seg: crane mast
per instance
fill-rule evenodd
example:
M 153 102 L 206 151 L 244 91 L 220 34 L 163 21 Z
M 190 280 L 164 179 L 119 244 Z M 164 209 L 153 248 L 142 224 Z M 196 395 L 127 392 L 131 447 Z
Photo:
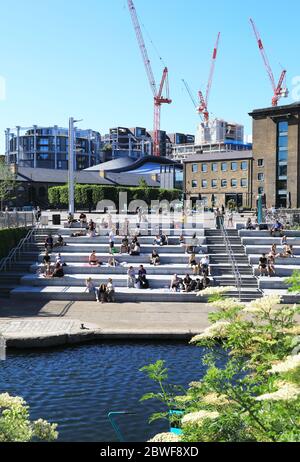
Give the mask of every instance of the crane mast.
M 215 66 L 217 58 L 218 51 L 220 38 L 220 33 L 219 31 L 217 38 L 215 46 L 213 50 L 213 51 L 210 70 L 206 91 L 205 98 L 201 90 L 198 94 L 199 100 L 198 114 L 203 114 L 205 123 L 208 124 L 209 120 L 209 116 L 208 105 L 213 79 L 215 70 Z
M 283 83 L 285 79 L 287 71 L 283 70 L 277 85 L 274 76 L 269 60 L 267 55 L 260 35 L 253 19 L 250 17 L 250 22 L 254 31 L 255 36 L 257 41 L 259 50 L 262 56 L 263 61 L 273 89 L 272 106 L 276 108 L 281 97 L 287 97 L 289 92 L 288 93 L 288 89 L 283 87 Z
M 138 43 L 142 56 L 146 72 L 151 89 L 154 99 L 154 120 L 153 139 L 154 137 L 153 146 L 153 152 L 155 156 L 160 156 L 160 131 L 161 109 L 161 104 L 170 104 L 173 102 L 169 97 L 168 71 L 167 67 L 164 68 L 158 92 L 151 64 L 139 22 L 136 10 L 132 0 L 127 0 L 128 6 L 135 31 Z M 164 88 L 166 88 L 166 97 L 162 96 Z

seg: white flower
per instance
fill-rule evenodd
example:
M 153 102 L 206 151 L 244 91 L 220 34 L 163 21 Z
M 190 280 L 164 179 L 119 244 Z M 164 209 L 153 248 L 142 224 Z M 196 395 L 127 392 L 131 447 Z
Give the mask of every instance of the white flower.
M 202 340 L 207 339 L 225 338 L 227 334 L 228 326 L 230 326 L 230 323 L 226 321 L 220 321 L 216 323 L 205 329 L 203 333 L 196 336 L 191 339 L 190 343 L 196 343 Z
M 278 384 L 280 388 L 275 392 L 271 393 L 267 393 L 256 398 L 256 401 L 283 401 L 281 400 L 287 401 L 296 400 L 300 395 L 300 389 L 297 385 L 290 383 L 284 382 L 280 382 L 282 383 Z
M 210 393 L 202 398 L 202 402 L 206 404 L 213 405 L 217 405 L 222 406 L 220 405 L 225 405 L 229 404 L 229 400 L 227 399 L 226 395 L 219 395 L 215 393 Z
M 226 286 L 228 287 L 209 287 L 202 291 L 197 294 L 197 296 L 205 296 L 220 295 L 224 294 L 228 292 L 236 291 L 236 287 L 230 286 Z
M 22 397 L 13 397 L 8 394 L 9 393 L 3 393 L 5 394 L 0 394 L 0 408 L 3 408 L 8 409 L 8 408 L 24 406 L 26 405 L 26 403 Z
M 204 410 L 200 410 L 202 411 L 195 412 L 185 415 L 182 419 L 182 425 L 191 424 L 201 425 L 205 419 L 216 419 L 219 417 L 219 413 L 215 411 L 213 412 Z
M 213 304 L 215 307 L 225 311 L 232 309 L 234 307 L 241 306 L 241 307 L 245 305 L 237 299 L 231 298 L 227 298 L 227 299 L 215 301 Z
M 281 300 L 281 296 L 277 294 L 271 294 L 273 295 L 266 296 L 260 299 L 254 300 L 242 311 L 249 313 L 258 313 L 262 312 L 269 313 L 276 311 L 276 305 L 280 304 Z
M 168 432 L 170 433 L 165 432 L 167 433 L 161 433 L 156 435 L 151 439 L 147 442 L 159 443 L 157 442 L 166 442 L 164 443 L 171 442 L 180 442 L 180 440 L 179 436 L 174 433 Z
M 300 366 L 300 354 L 292 356 L 289 356 L 283 361 L 273 365 L 270 371 L 271 374 L 288 372 Z

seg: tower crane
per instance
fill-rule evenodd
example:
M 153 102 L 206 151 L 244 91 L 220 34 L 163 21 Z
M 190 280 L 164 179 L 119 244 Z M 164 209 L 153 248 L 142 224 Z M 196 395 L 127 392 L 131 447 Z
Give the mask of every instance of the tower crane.
M 168 68 L 164 68 L 160 84 L 158 90 L 152 69 L 151 63 L 148 54 L 134 4 L 132 0 L 127 0 L 128 6 L 132 20 L 142 57 L 154 100 L 154 130 L 153 128 L 154 135 L 153 152 L 155 156 L 160 156 L 160 131 L 161 109 L 162 104 L 170 104 L 173 102 L 169 97 Z M 164 87 L 166 90 L 166 96 L 163 96 Z
M 254 32 L 258 45 L 261 54 L 273 89 L 272 106 L 275 107 L 278 105 L 278 101 L 283 97 L 288 97 L 289 92 L 287 88 L 283 85 L 286 75 L 287 71 L 284 69 L 282 72 L 277 85 L 274 76 L 273 72 L 271 67 L 261 38 L 257 28 L 253 19 L 250 17 L 250 22 L 253 28 Z
M 199 101 L 199 105 L 197 109 L 198 114 L 203 114 L 204 120 L 207 125 L 209 121 L 209 115 L 208 106 L 209 98 L 211 90 L 214 74 L 215 69 L 215 65 L 217 57 L 218 50 L 220 37 L 220 31 L 218 34 L 216 43 L 213 52 L 210 70 L 209 76 L 205 97 L 204 96 L 202 91 L 198 91 Z

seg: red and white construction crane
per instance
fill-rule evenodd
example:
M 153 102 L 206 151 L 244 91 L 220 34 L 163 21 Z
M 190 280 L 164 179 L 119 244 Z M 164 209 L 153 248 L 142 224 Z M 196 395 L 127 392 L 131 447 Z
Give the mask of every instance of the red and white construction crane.
M 212 60 L 211 64 L 209 77 L 205 97 L 203 96 L 203 92 L 201 91 L 200 90 L 198 94 L 200 103 L 198 109 L 197 107 L 197 112 L 202 115 L 203 113 L 204 121 L 207 125 L 209 121 L 209 115 L 208 106 L 209 98 L 213 80 L 218 50 L 220 37 L 220 31 L 218 34 L 216 43 L 213 51 Z
M 170 104 L 173 102 L 169 97 L 168 68 L 166 67 L 164 68 L 162 77 L 160 85 L 158 91 L 155 79 L 153 73 L 150 60 L 147 51 L 139 22 L 134 4 L 132 0 L 127 0 L 129 9 L 134 27 L 140 49 L 143 59 L 147 75 L 153 95 L 154 99 L 154 135 L 153 152 L 155 156 L 160 156 L 160 126 L 161 104 Z M 166 89 L 166 97 L 163 96 L 164 86 Z
M 288 97 L 289 92 L 285 85 L 283 86 L 287 71 L 285 70 L 282 71 L 278 84 L 276 86 L 275 78 L 266 53 L 264 47 L 263 43 L 254 21 L 250 17 L 250 22 L 253 28 L 257 41 L 259 49 L 261 54 L 269 77 L 272 85 L 273 90 L 272 107 L 276 107 L 281 97 Z

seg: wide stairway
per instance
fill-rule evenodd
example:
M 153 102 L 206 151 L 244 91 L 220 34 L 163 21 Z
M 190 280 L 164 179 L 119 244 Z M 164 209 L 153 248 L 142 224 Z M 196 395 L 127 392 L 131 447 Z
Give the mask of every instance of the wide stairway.
M 227 252 L 221 230 L 210 229 L 205 231 L 207 250 L 210 257 L 210 263 L 211 273 L 216 284 L 220 286 L 235 286 L 236 284 L 235 278 L 233 274 L 232 267 L 229 256 Z M 230 243 L 242 282 L 241 295 L 241 299 L 244 301 L 249 301 L 261 297 L 261 293 L 259 289 L 257 279 L 253 274 L 253 269 L 250 264 L 240 237 L 237 230 L 227 230 Z M 238 293 L 232 295 L 238 296 Z
M 150 265 L 150 255 L 153 249 L 153 236 L 143 236 L 139 239 L 141 243 L 141 256 L 131 256 L 119 253 L 115 257 L 118 263 L 117 267 L 112 267 L 107 264 L 109 258 L 107 233 L 93 238 L 85 236 L 79 237 L 70 237 L 74 230 L 66 228 L 58 229 L 40 229 L 36 236 L 36 242 L 30 244 L 23 253 L 19 262 L 15 263 L 12 269 L 5 274 L 6 279 L 13 278 L 7 286 L 11 297 L 17 300 L 30 299 L 44 300 L 87 301 L 95 298 L 85 290 L 85 280 L 91 276 L 96 284 L 106 283 L 108 278 L 112 278 L 116 289 L 116 302 L 200 302 L 208 300 L 203 297 L 197 297 L 196 293 L 170 292 L 170 281 L 173 273 L 183 278 L 188 272 L 192 276 L 192 271 L 188 264 L 189 255 L 185 253 L 184 247 L 180 245 L 178 233 L 169 237 L 169 242 L 167 246 L 157 247 L 161 260 L 161 265 L 155 267 Z M 212 230 L 191 229 L 184 231 L 187 242 L 196 230 L 202 252 L 196 258 L 208 255 L 210 260 L 212 285 L 235 286 L 235 281 L 220 231 Z M 241 295 L 242 301 L 250 301 L 261 296 L 257 286 L 257 281 L 254 277 L 239 236 L 236 231 L 229 231 L 231 243 L 237 259 L 242 278 L 243 285 Z M 42 261 L 44 253 L 44 242 L 46 237 L 50 232 L 55 238 L 58 234 L 62 235 L 67 245 L 61 248 L 55 249 L 52 254 L 52 264 L 56 253 L 60 252 L 67 265 L 64 269 L 65 277 L 60 279 L 53 279 L 45 278 L 41 272 L 43 268 Z M 150 289 L 144 290 L 127 288 L 127 270 L 131 265 L 137 270 L 142 263 L 145 267 L 150 285 Z M 94 249 L 103 264 L 99 267 L 93 267 L 88 264 L 88 257 Z M 234 298 L 239 295 L 236 289 L 226 295 Z M 116 248 L 120 250 L 121 238 L 116 236 Z

